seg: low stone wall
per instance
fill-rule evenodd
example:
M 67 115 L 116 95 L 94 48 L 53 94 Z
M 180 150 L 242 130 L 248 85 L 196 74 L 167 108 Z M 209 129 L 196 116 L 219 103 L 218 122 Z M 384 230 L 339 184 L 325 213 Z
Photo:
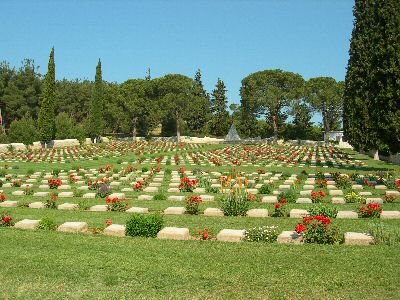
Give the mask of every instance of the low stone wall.
M 51 148 L 60 148 L 67 147 L 80 146 L 80 144 L 79 140 L 75 139 L 66 139 L 64 140 L 54 140 L 50 142 L 48 146 Z

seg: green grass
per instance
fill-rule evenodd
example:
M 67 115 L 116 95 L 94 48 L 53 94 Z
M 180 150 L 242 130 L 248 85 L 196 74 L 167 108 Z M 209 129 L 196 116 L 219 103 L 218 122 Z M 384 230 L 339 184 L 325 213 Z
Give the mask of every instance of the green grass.
M 400 282 L 399 249 L 394 247 L 372 246 L 366 247 L 306 245 L 294 246 L 274 244 L 241 243 L 237 244 L 214 242 L 188 241 L 170 241 L 140 238 L 116 238 L 97 235 L 73 234 L 61 234 L 54 232 L 29 232 L 12 229 L 0 229 L 2 240 L 0 247 L 0 278 L 1 282 L 0 297 L 6 299 L 164 299 L 316 299 L 398 299 Z
M 106 236 L 99 234 L 71 234 L 48 231 L 25 231 L 12 228 L 0 228 L 0 299 L 210 299 L 398 299 L 400 292 L 400 246 L 369 246 L 289 245 L 242 242 L 238 243 L 226 243 L 214 241 L 174 241 L 126 237 L 122 238 Z M 301 219 L 283 218 L 214 217 L 182 215 L 178 216 L 164 215 L 164 226 L 188 227 L 193 236 L 199 228 L 209 228 L 213 237 L 222 229 L 248 229 L 255 226 L 278 225 L 278 231 L 292 230 Z M 118 212 L 65 211 L 47 209 L 31 209 L 23 206 L 18 208 L 0 209 L 9 211 L 16 221 L 24 219 L 40 219 L 44 216 L 49 216 L 58 224 L 68 221 L 84 221 L 92 228 L 104 229 L 106 220 L 110 219 L 116 224 L 124 224 L 131 214 Z M 136 163 L 137 156 L 132 152 L 124 156 L 61 163 L 34 163 L 16 162 L 0 164 L 18 167 L 7 172 L 15 174 L 26 174 L 28 170 L 49 172 L 54 169 L 70 170 L 74 166 L 90 169 L 111 164 L 120 170 L 127 166 L 118 164 L 116 160 L 131 161 L 140 170 L 142 166 Z M 400 173 L 400 166 L 370 160 L 367 156 L 345 150 L 367 164 L 361 167 L 324 168 L 318 167 L 237 167 L 236 171 L 253 172 L 259 170 L 295 173 L 305 170 L 309 173 L 324 172 L 367 173 L 379 170 L 394 170 L 398 177 Z M 129 206 L 148 207 L 151 213 L 159 212 L 170 206 L 185 206 L 181 201 L 138 201 L 137 196 L 143 193 L 127 192 Z M 364 219 L 337 219 L 333 222 L 338 225 L 342 233 L 348 231 L 367 232 L 372 220 Z M 26 196 L 11 196 L 11 192 L 21 188 L 3 188 L 9 200 L 18 200 L 21 205 L 36 201 L 44 201 L 48 198 Z M 185 166 L 190 170 L 197 168 L 208 171 L 229 172 L 232 166 Z M 400 220 L 381 220 L 387 230 L 399 230 Z M 273 204 L 254 202 L 250 208 L 267 208 L 272 214 Z M 179 152 L 173 152 L 141 155 L 141 157 L 172 156 Z M 386 204 L 382 207 L 386 210 L 400 210 L 400 203 Z M 200 208 L 219 207 L 218 201 L 201 203 Z M 358 204 L 335 205 L 340 210 L 353 210 Z M 87 199 L 88 205 L 105 204 L 104 199 Z M 308 204 L 287 204 L 287 211 L 293 208 L 308 208 Z M 83 198 L 64 198 L 58 202 L 79 203 Z M 221 148 L 226 145 L 208 145 L 193 151 Z M 161 169 L 179 170 L 180 165 L 172 164 Z M 386 191 L 375 190 L 372 195 L 381 197 Z M 112 190 L 116 192 L 128 184 L 123 184 Z M 161 187 L 166 190 L 168 185 L 166 180 Z M 332 197 L 328 196 L 325 201 L 329 202 Z M 275 184 L 276 189 L 281 182 Z

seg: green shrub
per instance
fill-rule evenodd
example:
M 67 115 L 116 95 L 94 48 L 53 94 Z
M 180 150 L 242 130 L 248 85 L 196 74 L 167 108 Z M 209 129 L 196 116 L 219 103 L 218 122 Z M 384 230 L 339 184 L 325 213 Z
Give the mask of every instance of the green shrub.
M 89 209 L 91 205 L 88 199 L 82 199 L 78 201 L 79 210 L 80 210 L 84 211 Z
M 328 206 L 328 205 L 321 204 L 317 204 L 308 208 L 307 210 L 310 214 L 310 216 L 314 217 L 320 215 L 325 216 L 331 218 L 336 218 L 338 211 L 337 207 L 333 206 L 333 207 Z
M 148 172 L 149 170 L 149 168 L 145 166 L 143 167 L 142 168 L 142 173 Z
M 56 118 L 55 117 L 56 136 L 55 134 L 56 139 L 61 139 L 76 138 L 74 130 L 74 121 L 67 113 L 63 112 L 59 114 L 58 114 Z
M 275 226 L 264 226 L 262 227 L 255 227 L 251 229 L 245 231 L 245 239 L 246 241 L 255 242 L 265 242 L 272 243 L 276 241 L 278 236 L 277 227 Z
M 375 219 L 375 221 L 370 224 L 369 229 L 369 233 L 373 236 L 374 240 L 374 244 L 393 246 L 394 245 L 400 245 L 400 230 L 396 228 L 389 228 L 380 221 Z
M 129 236 L 155 237 L 158 235 L 157 234 L 161 229 L 163 225 L 163 219 L 161 215 L 152 214 L 152 215 L 137 214 L 133 214 L 128 220 L 126 224 L 126 235 Z
M 165 174 L 167 175 L 171 175 L 172 174 L 172 170 L 168 168 L 165 170 Z
M 296 193 L 292 190 L 286 190 L 288 191 L 284 191 L 279 194 L 278 197 L 279 202 L 281 202 L 281 200 L 286 199 L 286 202 L 289 203 L 295 203 L 296 199 Z
M 112 189 L 110 185 L 105 183 L 101 183 L 98 188 L 96 192 L 96 197 L 101 198 L 105 198 L 111 194 L 112 193 Z
M 11 122 L 10 127 L 8 133 L 8 137 L 9 141 L 22 143 L 27 144 L 31 144 L 36 141 L 39 140 L 36 127 L 36 123 L 32 118 L 28 118 L 24 117 L 19 120 L 15 120 Z
M 43 230 L 55 230 L 57 227 L 57 225 L 50 217 L 44 216 L 40 221 L 37 226 L 36 229 Z
M 154 196 L 154 200 L 157 200 L 164 201 L 168 198 L 167 197 L 163 192 L 158 192 L 160 193 L 156 193 Z
M 271 193 L 273 189 L 273 185 L 271 184 L 263 184 L 259 190 L 260 195 L 261 194 L 263 194 L 267 195 Z
M 344 198 L 347 204 L 348 203 L 365 203 L 366 201 L 365 197 L 361 196 L 359 193 L 355 191 L 351 191 L 350 193 L 346 194 Z
M 220 200 L 221 209 L 223 212 L 225 216 L 245 216 L 248 210 L 249 206 L 249 201 L 247 195 L 240 193 L 230 193 L 228 194 L 223 196 Z

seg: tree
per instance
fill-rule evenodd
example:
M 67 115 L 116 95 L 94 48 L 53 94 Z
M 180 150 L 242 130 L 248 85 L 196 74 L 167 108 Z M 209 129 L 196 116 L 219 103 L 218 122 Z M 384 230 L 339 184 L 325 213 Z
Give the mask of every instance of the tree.
M 42 142 L 46 144 L 54 138 L 55 134 L 55 71 L 54 50 L 54 46 L 51 51 L 48 66 L 48 71 L 45 78 L 43 85 L 43 90 L 38 120 L 38 128 L 40 139 Z
M 94 85 L 90 104 L 89 117 L 89 128 L 88 133 L 90 137 L 95 141 L 99 139 L 103 132 L 104 125 L 103 118 L 103 84 L 102 77 L 101 62 L 99 58 L 99 60 L 96 69 L 95 81 Z
M 219 77 L 215 88 L 212 92 L 211 97 L 211 114 L 212 114 L 210 122 L 210 133 L 217 136 L 223 136 L 227 134 L 230 126 L 229 122 L 230 122 L 229 114 L 227 110 L 227 102 L 228 102 L 226 94 L 227 91 L 224 83 Z
M 210 109 L 210 101 L 209 96 L 205 90 L 201 78 L 201 72 L 199 68 L 195 75 L 193 86 L 193 99 L 188 103 L 187 112 L 185 118 L 186 123 L 189 130 L 191 134 L 199 134 L 205 131 L 206 126 L 209 119 Z
M 74 136 L 75 132 L 74 125 L 74 121 L 67 113 L 63 112 L 58 115 L 57 116 L 55 120 L 56 134 L 56 139 L 60 139 L 77 138 Z
M 356 0 L 353 12 L 355 19 L 350 46 L 348 64 L 345 82 L 344 101 L 344 133 L 347 140 L 357 149 L 370 150 L 374 149 L 388 153 L 396 153 L 400 151 L 400 26 L 400 2 L 396 0 L 388 0 L 384 1 L 374 0 L 367 1 L 363 0 Z
M 323 122 L 324 129 L 326 133 L 332 130 L 339 129 L 343 111 L 343 98 L 344 82 L 336 82 L 335 78 L 327 77 L 317 77 L 315 78 L 311 78 L 306 84 L 306 89 L 305 98 L 306 102 L 310 103 L 314 110 L 321 113 Z
M 8 133 L 8 137 L 9 141 L 13 142 L 17 142 L 27 144 L 31 144 L 36 141 L 37 141 L 38 138 L 36 124 L 34 120 L 28 114 L 19 120 L 15 120 L 11 122 L 10 128 Z
M 277 141 L 279 129 L 279 124 L 281 120 L 286 118 L 282 110 L 290 106 L 294 100 L 300 99 L 303 95 L 304 91 L 304 79 L 298 74 L 280 70 L 266 70 L 251 74 L 242 80 L 242 86 L 240 91 L 242 99 L 242 106 L 251 108 L 247 111 L 253 115 L 264 114 L 267 120 L 272 122 L 274 136 L 274 140 Z
M 187 111 L 188 104 L 192 101 L 193 97 L 193 80 L 190 78 L 183 75 L 177 74 L 168 74 L 161 78 L 155 79 L 154 83 L 156 84 L 157 94 L 162 102 L 162 106 L 164 107 L 164 116 L 167 117 L 166 121 L 170 118 L 175 121 L 177 141 L 180 142 L 181 124 L 184 118 Z

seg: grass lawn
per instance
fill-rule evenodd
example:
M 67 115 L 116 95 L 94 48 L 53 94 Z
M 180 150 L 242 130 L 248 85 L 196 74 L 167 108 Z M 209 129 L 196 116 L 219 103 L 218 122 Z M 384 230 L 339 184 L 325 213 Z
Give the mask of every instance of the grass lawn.
M 84 298 L 105 299 L 160 298 L 183 299 L 208 299 L 212 298 L 231 299 L 289 299 L 398 299 L 400 282 L 399 249 L 394 247 L 377 246 L 359 247 L 344 246 L 290 245 L 247 243 L 230 243 L 191 241 L 170 241 L 140 238 L 117 238 L 98 235 L 72 234 L 62 234 L 55 232 L 29 232 L 12 229 L 1 229 L 2 242 L 0 246 L 0 261 L 1 299 L 80 299 Z
M 373 245 L 369 246 L 323 245 L 292 245 L 243 242 L 231 243 L 192 240 L 188 241 L 159 240 L 152 238 L 113 237 L 97 234 L 76 234 L 0 227 L 0 299 L 400 299 L 400 246 Z M 26 207 L 29 203 L 48 199 L 34 196 L 14 196 L 11 192 L 22 189 L 15 187 L 3 187 L 7 200 L 19 200 L 19 207 L 1 210 L 10 211 L 16 222 L 23 219 L 40 219 L 47 215 L 59 225 L 67 221 L 86 221 L 90 228 L 104 229 L 106 220 L 111 219 L 114 224 L 125 224 L 131 214 L 124 212 L 92 212 L 83 210 L 71 211 L 52 209 L 34 209 Z M 213 237 L 222 229 L 247 229 L 257 226 L 273 225 L 278 226 L 278 231 L 293 230 L 301 220 L 290 218 L 208 217 L 201 214 L 197 216 L 187 215 L 164 215 L 164 226 L 187 227 L 193 236 L 199 228 L 209 228 Z M 130 162 L 140 170 L 144 166 L 150 167 L 155 164 L 138 164 L 135 153 L 128 153 L 124 156 L 100 158 L 95 160 L 74 161 L 70 163 L 52 163 L 6 162 L 14 169 L 5 171 L 14 174 L 30 174 L 34 171 L 69 170 L 79 167 L 88 169 L 108 165 L 120 170 L 127 167 L 120 162 Z M 268 172 L 274 171 L 299 174 L 303 169 L 312 174 L 318 171 L 368 174 L 381 170 L 392 170 L 399 179 L 400 167 L 382 162 L 377 162 L 353 151 L 347 151 L 351 155 L 367 164 L 357 167 L 325 168 L 304 166 L 238 166 L 237 171 L 254 172 L 261 168 Z M 169 206 L 184 206 L 184 202 L 167 200 L 139 200 L 138 196 L 144 192 L 126 192 L 129 207 L 148 207 L 151 213 L 159 213 Z M 368 219 L 333 219 L 343 233 L 348 231 L 367 232 L 372 221 Z M 230 171 L 232 166 L 194 166 L 183 162 L 182 165 L 162 165 L 162 169 L 178 170 L 183 164 L 190 170 L 197 168 L 207 171 Z M 105 204 L 104 199 L 84 199 L 80 197 L 59 199 L 59 204 L 65 202 L 90 206 L 98 204 Z M 400 219 L 381 221 L 389 231 L 400 230 Z M 210 207 L 219 207 L 218 199 L 222 194 L 215 194 L 216 201 L 200 203 L 200 210 Z M 274 205 L 268 203 L 252 202 L 249 208 L 266 208 L 272 213 Z M 160 190 L 167 196 L 175 194 L 167 192 L 171 176 L 166 174 Z M 287 203 L 287 212 L 294 208 L 308 209 L 312 204 Z M 400 210 L 400 202 L 382 204 L 383 210 Z M 354 210 L 358 203 L 334 205 L 340 210 Z M 365 189 L 377 197 L 384 197 L 385 190 Z M 221 149 L 224 145 L 208 146 L 193 151 L 207 151 L 213 149 Z M 115 191 L 128 186 L 130 182 L 123 182 Z M 164 152 L 166 156 L 173 156 L 182 152 Z M 144 157 L 157 157 L 159 153 L 142 155 Z M 332 196 L 328 195 L 324 201 L 330 205 Z M 47 191 L 36 186 L 33 191 Z M 301 197 L 298 188 L 296 197 Z M 283 184 L 283 179 L 276 186 Z

